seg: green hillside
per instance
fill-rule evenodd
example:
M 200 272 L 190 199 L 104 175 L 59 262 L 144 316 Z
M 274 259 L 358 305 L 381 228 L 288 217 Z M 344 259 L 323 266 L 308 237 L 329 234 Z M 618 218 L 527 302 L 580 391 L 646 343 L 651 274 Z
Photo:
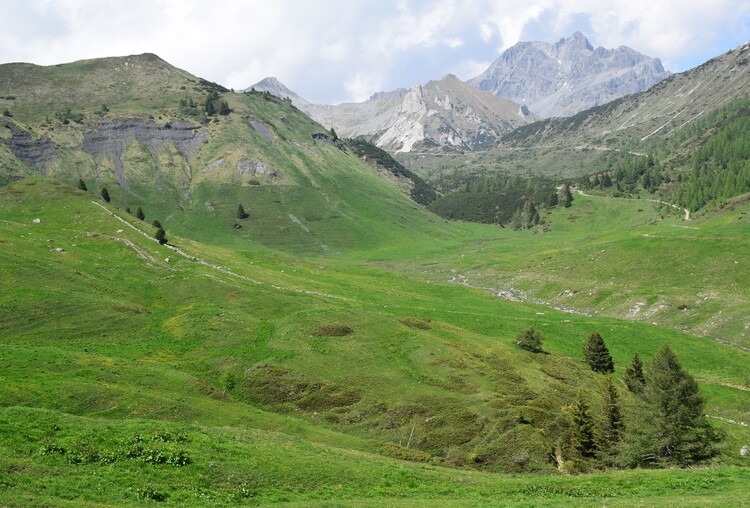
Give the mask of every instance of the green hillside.
M 167 230 L 211 243 L 240 248 L 251 242 L 297 254 L 328 254 L 352 248 L 370 248 L 402 242 L 417 236 L 450 235 L 452 230 L 409 198 L 409 190 L 400 191 L 362 159 L 355 143 L 350 150 L 288 102 L 263 93 L 235 94 L 174 68 L 152 55 L 102 59 L 45 67 L 9 63 L 1 67 L 0 95 L 14 97 L 15 110 L 11 118 L 0 118 L 0 182 L 35 173 L 53 177 L 74 185 L 80 179 L 96 194 L 105 186 L 115 205 L 135 211 L 140 206 L 149 220 L 158 219 Z M 206 113 L 207 103 L 227 103 L 228 115 Z M 246 220 L 236 219 L 240 203 L 250 216 Z M 429 191 L 421 181 L 418 196 Z M 71 108 L 70 116 L 57 114 Z M 142 95 L 133 98 L 134 88 Z
M 1 67 L 0 96 L 14 104 L 12 115 L 0 119 L 0 181 L 0 240 L 0 506 L 83 506 L 165 504 L 196 506 L 286 504 L 296 506 L 561 506 L 643 506 L 743 505 L 750 468 L 740 449 L 750 443 L 749 302 L 748 197 L 739 195 L 687 222 L 682 211 L 636 191 L 631 198 L 576 193 L 572 206 L 539 207 L 537 226 L 521 231 L 485 224 L 446 221 L 420 206 L 435 197 L 426 183 L 380 150 L 357 142 L 343 143 L 287 102 L 264 93 L 237 94 L 173 68 L 151 54 L 43 67 L 12 63 Z M 480 156 L 472 174 L 456 176 L 464 195 L 432 202 L 447 215 L 453 209 L 493 222 L 532 198 L 541 204 L 557 184 L 553 180 L 483 175 Z M 602 374 L 583 361 L 583 344 L 597 332 L 603 338 L 611 365 Z M 645 361 L 644 385 L 632 385 L 633 354 Z M 676 425 L 658 410 L 659 399 L 682 418 Z M 168 241 L 159 244 L 154 219 L 165 229 Z
M 218 86 L 172 66 L 154 54 L 145 54 L 120 57 L 93 59 L 49 66 L 42 66 L 26 63 L 0 64 L 0 105 L 8 109 L 17 120 L 26 123 L 32 123 L 54 118 L 57 113 L 64 113 L 67 109 L 90 116 L 101 109 L 102 104 L 115 111 L 124 109 L 130 116 L 133 112 L 146 113 L 154 110 L 172 107 L 181 98 L 190 95 L 204 94 L 214 87 Z

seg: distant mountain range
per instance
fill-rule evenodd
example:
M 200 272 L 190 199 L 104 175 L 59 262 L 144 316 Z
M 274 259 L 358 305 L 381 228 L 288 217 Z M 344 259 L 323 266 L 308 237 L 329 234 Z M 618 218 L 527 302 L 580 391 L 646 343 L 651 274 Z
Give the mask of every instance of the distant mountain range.
M 582 33 L 576 32 L 571 37 L 562 39 L 554 44 L 542 42 L 520 42 L 507 50 L 483 73 L 468 82 L 485 91 L 526 105 L 531 112 L 544 118 L 568 116 L 623 96 L 644 91 L 670 75 L 658 58 L 651 58 L 624 46 L 614 49 L 594 48 Z
M 376 93 L 365 102 L 324 105 L 311 103 L 290 90 L 275 78 L 265 78 L 251 88 L 291 99 L 293 103 L 323 125 L 334 128 L 340 135 L 348 137 L 364 136 L 379 146 L 393 152 L 408 152 L 415 148 L 445 147 L 467 149 L 479 149 L 491 145 L 503 135 L 517 127 L 551 116 L 567 116 L 625 95 L 643 91 L 670 75 L 658 59 L 650 58 L 624 46 L 616 49 L 593 48 L 584 35 L 578 31 L 569 38 L 562 39 L 554 45 L 542 42 L 522 42 L 505 51 L 484 73 L 466 83 L 451 75 L 412 88 Z M 489 93 L 478 93 L 478 89 Z
M 393 152 L 410 152 L 416 145 L 425 146 L 478 149 L 493 143 L 503 134 L 537 119 L 529 113 L 527 109 L 511 101 L 485 93 L 450 74 L 439 80 L 405 89 L 377 93 L 364 102 L 333 105 L 322 105 L 309 102 L 290 90 L 275 78 L 267 78 L 252 86 L 256 91 L 267 91 L 278 96 L 291 99 L 296 106 L 327 127 L 333 127 L 339 135 L 346 137 L 363 136 L 374 141 L 376 145 Z

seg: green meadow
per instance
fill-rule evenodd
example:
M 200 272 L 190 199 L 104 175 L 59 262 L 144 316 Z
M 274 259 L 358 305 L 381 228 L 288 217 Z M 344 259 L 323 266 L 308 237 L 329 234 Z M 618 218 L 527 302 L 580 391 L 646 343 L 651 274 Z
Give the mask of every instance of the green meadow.
M 745 297 L 743 264 L 725 274 L 746 246 L 743 204 L 723 214 L 685 223 L 646 203 L 577 197 L 574 207 L 547 215 L 551 230 L 541 235 L 482 225 L 433 222 L 434 231 L 412 233 L 409 243 L 353 244 L 333 255 L 301 256 L 248 242 L 243 250 L 170 235 L 170 242 L 190 258 L 152 241 L 156 229 L 94 196 L 55 181 L 35 178 L 0 188 L 0 322 L 3 328 L 0 445 L 0 503 L 11 506 L 121 505 L 157 502 L 195 506 L 278 503 L 318 506 L 418 505 L 584 506 L 743 505 L 748 471 L 738 449 L 750 440 L 749 418 L 748 353 L 738 347 L 679 331 L 679 324 L 618 319 L 618 298 L 601 299 L 602 310 L 587 315 L 558 311 L 549 306 L 498 299 L 490 289 L 505 281 L 518 288 L 524 280 L 535 287 L 534 298 L 544 298 L 552 284 L 581 291 L 605 281 L 620 281 L 622 291 L 658 292 L 675 301 L 688 301 L 682 291 L 732 291 L 739 307 Z M 596 393 L 605 378 L 588 370 L 579 357 L 584 338 L 595 330 L 601 332 L 615 360 L 617 380 L 636 351 L 646 360 L 666 343 L 700 383 L 711 424 L 725 433 L 719 455 L 702 469 L 600 472 L 575 476 L 560 475 L 549 457 L 549 441 L 565 408 L 582 388 Z M 532 354 L 515 347 L 514 336 L 531 325 L 544 333 L 544 354 Z M 674 255 L 683 263 L 670 277 L 641 258 Z M 692 284 L 686 270 L 706 259 L 706 248 L 722 279 L 702 272 Z M 581 259 L 615 248 L 616 259 L 580 263 Z M 710 319 L 692 308 L 700 325 Z M 650 240 L 665 242 L 654 251 Z M 596 301 L 593 294 L 579 310 Z

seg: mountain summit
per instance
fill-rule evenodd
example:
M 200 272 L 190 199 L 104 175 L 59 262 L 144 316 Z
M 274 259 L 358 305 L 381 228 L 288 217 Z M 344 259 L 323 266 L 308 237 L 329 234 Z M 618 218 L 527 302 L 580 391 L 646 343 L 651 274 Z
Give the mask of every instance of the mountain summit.
M 554 44 L 543 42 L 520 42 L 507 50 L 482 74 L 470 80 L 470 84 L 490 93 L 526 105 L 532 113 L 542 117 L 568 116 L 626 95 L 644 91 L 670 75 L 670 71 L 665 71 L 660 60 L 643 55 L 630 48 L 624 46 L 614 49 L 594 48 L 582 33 L 576 32 L 571 37 L 562 39 Z

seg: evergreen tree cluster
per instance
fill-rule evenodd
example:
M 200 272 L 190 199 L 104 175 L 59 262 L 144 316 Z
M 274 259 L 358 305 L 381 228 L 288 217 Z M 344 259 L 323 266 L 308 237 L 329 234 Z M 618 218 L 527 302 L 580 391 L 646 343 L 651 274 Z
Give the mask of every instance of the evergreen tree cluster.
M 457 172 L 440 178 L 435 185 L 445 194 L 433 202 L 428 208 L 443 218 L 495 224 L 507 224 L 517 229 L 528 229 L 544 223 L 539 209 L 545 208 L 550 209 L 561 203 L 572 204 L 572 196 L 567 186 L 563 187 L 568 191 L 567 202 L 564 193 L 559 193 L 553 180 L 543 177 L 531 177 L 525 178 L 518 175 L 495 174 L 487 175 L 465 175 Z
M 62 124 L 67 125 L 72 121 L 78 123 L 82 123 L 84 118 L 83 113 L 78 112 L 76 113 L 72 112 L 71 108 L 67 108 L 65 112 L 56 112 L 55 116 Z
M 180 99 L 178 106 L 178 113 L 183 116 L 199 116 L 199 111 L 191 96 L 186 99 Z
M 692 164 L 692 171 L 683 177 L 675 191 L 675 199 L 681 205 L 695 211 L 714 202 L 727 199 L 750 191 L 750 103 L 745 108 L 732 112 L 732 117 L 702 147 L 694 156 Z
M 220 98 L 218 90 L 214 89 L 209 92 L 204 105 L 204 111 L 207 116 L 212 116 L 218 114 L 224 116 L 228 115 L 231 111 L 227 101 Z
M 622 379 L 628 390 L 622 395 L 608 375 L 597 401 L 582 390 L 569 410 L 570 427 L 559 453 L 574 470 L 581 471 L 604 467 L 641 467 L 688 466 L 710 458 L 716 454 L 716 443 L 722 438 L 708 423 L 704 412 L 705 402 L 694 379 L 682 367 L 669 347 L 664 346 L 644 368 L 639 356 L 635 354 Z M 614 371 L 612 360 L 600 335 L 596 332 L 588 338 L 584 346 L 584 357 L 595 371 L 607 374 Z
M 598 189 L 612 193 L 616 197 L 635 195 L 643 189 L 653 194 L 661 187 L 662 183 L 669 183 L 670 178 L 662 173 L 656 163 L 655 156 L 633 155 L 615 166 L 614 169 L 582 177 L 578 182 L 579 186 L 585 190 L 591 190 Z

